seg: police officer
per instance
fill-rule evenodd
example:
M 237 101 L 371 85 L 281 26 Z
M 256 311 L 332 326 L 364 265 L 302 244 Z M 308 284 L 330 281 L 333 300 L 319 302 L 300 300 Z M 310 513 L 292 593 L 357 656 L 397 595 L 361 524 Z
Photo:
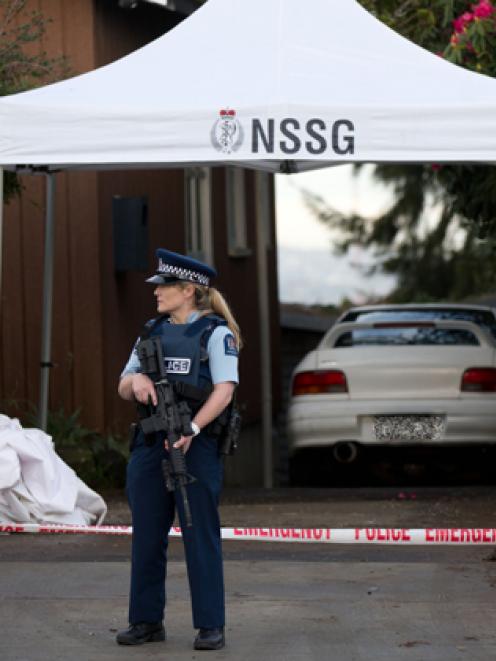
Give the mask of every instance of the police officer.
M 168 456 L 168 442 L 164 434 L 157 433 L 151 446 L 141 431 L 135 436 L 127 473 L 127 493 L 132 515 L 133 527 L 129 627 L 117 635 L 118 644 L 132 645 L 165 640 L 166 634 L 163 622 L 166 599 L 165 586 L 168 534 L 173 522 L 176 508 L 181 523 L 191 597 L 194 628 L 199 630 L 193 646 L 199 651 L 224 648 L 224 586 L 218 505 L 222 482 L 223 468 L 215 435 L 220 415 L 231 402 L 238 379 L 238 353 L 241 343 L 239 328 L 224 298 L 209 282 L 217 273 L 209 266 L 191 258 L 158 248 L 158 271 L 146 281 L 155 284 L 158 318 L 147 323 L 145 335 L 160 337 L 169 381 L 182 382 L 211 393 L 199 403 L 189 401 L 194 414 L 192 421 L 193 436 L 183 436 L 174 444 L 185 453 L 187 470 L 196 480 L 186 487 L 193 525 L 186 528 L 182 500 L 166 490 L 161 467 L 162 460 Z M 155 406 L 157 401 L 153 382 L 141 372 L 135 346 L 121 376 L 118 391 L 121 398 L 147 403 L 150 397 Z

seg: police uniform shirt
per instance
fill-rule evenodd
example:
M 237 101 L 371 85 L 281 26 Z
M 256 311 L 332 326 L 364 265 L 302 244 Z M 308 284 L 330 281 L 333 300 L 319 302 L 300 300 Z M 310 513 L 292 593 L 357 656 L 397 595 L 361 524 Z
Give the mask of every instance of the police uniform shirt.
M 209 366 L 213 385 L 220 383 L 227 382 L 239 383 L 238 370 L 238 353 L 233 335 L 231 331 L 227 326 L 222 325 L 216 327 L 211 334 L 206 347 L 209 358 Z M 121 378 L 130 374 L 140 373 L 140 365 L 135 346 L 121 375 Z M 191 323 L 197 320 L 201 315 L 197 312 L 192 312 L 186 322 Z

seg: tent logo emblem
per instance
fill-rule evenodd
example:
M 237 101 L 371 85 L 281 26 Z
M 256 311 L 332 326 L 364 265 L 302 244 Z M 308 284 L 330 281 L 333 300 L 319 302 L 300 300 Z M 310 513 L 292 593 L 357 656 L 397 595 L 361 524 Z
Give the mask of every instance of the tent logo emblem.
M 211 142 L 215 149 L 222 153 L 229 154 L 238 150 L 242 143 L 244 138 L 244 132 L 242 127 L 236 116 L 236 111 L 232 109 L 226 108 L 220 110 L 219 117 L 214 124 L 211 131 Z

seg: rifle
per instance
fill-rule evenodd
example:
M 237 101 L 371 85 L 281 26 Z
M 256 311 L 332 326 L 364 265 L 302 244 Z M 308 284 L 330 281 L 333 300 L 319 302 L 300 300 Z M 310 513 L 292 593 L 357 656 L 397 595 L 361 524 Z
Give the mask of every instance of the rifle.
M 149 376 L 154 382 L 157 398 L 157 407 L 153 406 L 150 397 L 147 405 L 137 403 L 140 419 L 140 425 L 145 436 L 158 432 L 165 431 L 169 446 L 169 459 L 162 460 L 162 470 L 167 490 L 171 492 L 179 490 L 183 501 L 186 526 L 191 527 L 192 521 L 190 508 L 185 486 L 195 481 L 194 477 L 187 473 L 185 458 L 182 449 L 174 447 L 174 443 L 182 436 L 190 436 L 194 434 L 191 428 L 191 412 L 188 404 L 184 401 L 177 402 L 173 385 L 167 378 L 161 342 L 159 337 L 151 337 L 140 342 L 137 347 L 137 354 L 140 361 L 141 372 Z

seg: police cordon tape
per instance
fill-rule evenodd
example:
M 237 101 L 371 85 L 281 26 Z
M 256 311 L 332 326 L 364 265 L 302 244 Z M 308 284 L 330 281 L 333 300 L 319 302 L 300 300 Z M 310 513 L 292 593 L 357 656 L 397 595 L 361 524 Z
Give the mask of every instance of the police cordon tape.
M 436 528 L 418 529 L 396 528 L 355 528 L 341 529 L 319 528 L 221 528 L 221 535 L 224 540 L 279 542 L 292 542 L 338 544 L 386 544 L 409 545 L 496 545 L 496 528 Z M 0 533 L 74 534 L 132 536 L 132 527 L 115 525 L 83 526 L 60 524 L 45 524 L 0 522 Z M 168 534 L 172 537 L 181 537 L 181 528 L 173 527 Z

